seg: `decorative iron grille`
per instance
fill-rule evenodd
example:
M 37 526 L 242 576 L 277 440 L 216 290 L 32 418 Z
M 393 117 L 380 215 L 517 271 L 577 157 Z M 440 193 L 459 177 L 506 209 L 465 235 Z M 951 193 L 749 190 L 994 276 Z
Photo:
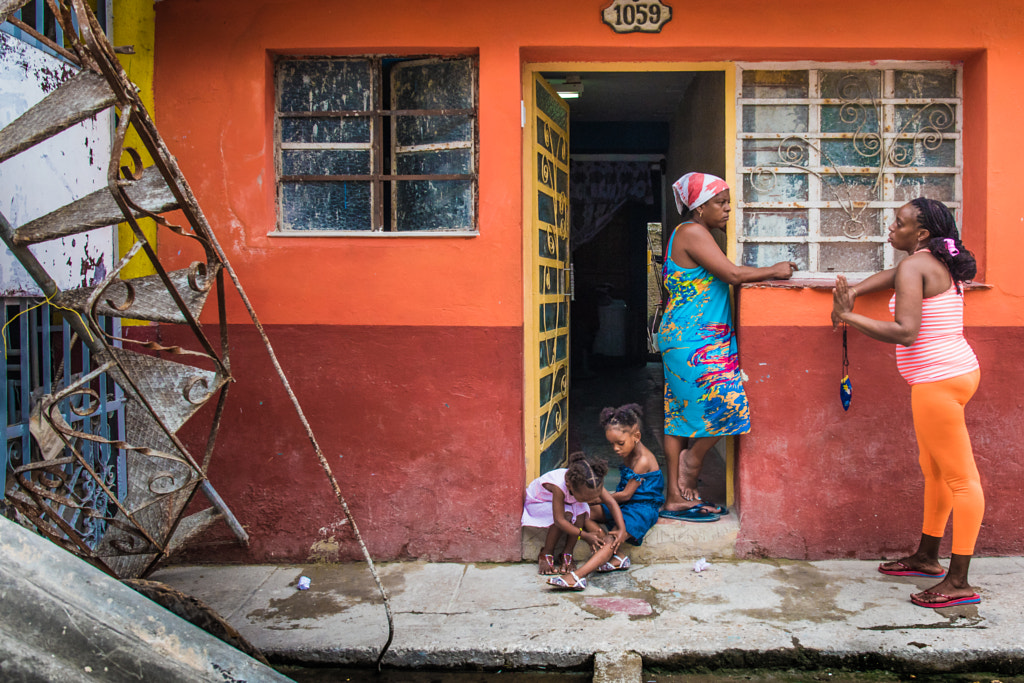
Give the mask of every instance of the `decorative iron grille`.
M 41 395 L 56 393 L 94 372 L 94 361 L 88 347 L 78 342 L 67 323 L 56 316 L 50 306 L 32 298 L 5 298 L 0 321 L 3 326 L 6 364 L 5 389 L 0 404 L 6 417 L 6 441 L 0 478 L 9 499 L 20 495 L 15 479 L 22 472 L 32 494 L 50 497 L 59 489 L 59 498 L 37 522 L 57 529 L 56 515 L 92 550 L 96 549 L 106 530 L 107 522 L 116 513 L 112 492 L 119 499 L 126 495 L 125 452 L 115 444 L 124 441 L 125 429 L 124 396 L 119 386 L 101 374 L 92 385 L 92 394 L 74 393 L 60 403 L 59 411 L 65 423 L 78 432 L 86 432 L 101 437 L 96 441 L 83 440 L 79 446 L 82 458 L 76 459 L 66 452 L 64 442 L 47 426 L 39 413 Z M 113 337 L 120 336 L 120 319 L 99 318 L 100 325 Z M 24 522 L 14 506 L 6 505 L 5 516 Z M 34 466 L 46 464 L 46 471 L 36 470 Z M 98 474 L 97 479 L 89 475 L 89 469 Z
M 893 266 L 899 257 L 886 242 L 886 227 L 895 209 L 920 195 L 943 201 L 956 212 L 961 206 L 962 69 L 948 64 L 918 63 L 882 67 L 859 65 L 795 68 L 791 65 L 749 65 L 741 68 L 738 83 L 738 165 L 742 179 L 737 205 L 740 263 L 760 267 L 787 259 L 799 263 L 798 277 L 830 277 L 837 273 L 867 274 Z

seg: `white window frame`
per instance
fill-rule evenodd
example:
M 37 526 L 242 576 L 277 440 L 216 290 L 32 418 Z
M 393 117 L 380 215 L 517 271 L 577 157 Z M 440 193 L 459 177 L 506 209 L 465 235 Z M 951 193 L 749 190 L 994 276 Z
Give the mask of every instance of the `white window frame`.
M 737 263 L 743 263 L 744 244 L 794 243 L 807 245 L 809 269 L 795 272 L 794 279 L 820 280 L 841 273 L 854 277 L 866 277 L 872 271 L 834 270 L 819 270 L 819 244 L 858 241 L 883 244 L 883 269 L 891 268 L 902 258 L 889 245 L 884 227 L 894 220 L 895 211 L 907 201 L 895 199 L 895 176 L 905 174 L 941 174 L 954 176 L 953 200 L 944 202 L 955 214 L 959 223 L 962 203 L 963 145 L 963 65 L 946 62 L 925 62 L 881 61 L 877 62 L 778 62 L 738 63 L 736 83 L 736 162 L 738 186 L 733 196 L 736 209 Z M 925 166 L 893 166 L 883 160 L 881 198 L 856 207 L 882 210 L 883 228 L 880 235 L 863 235 L 856 238 L 821 235 L 821 209 L 843 209 L 842 203 L 825 194 L 819 172 L 836 170 L 849 174 L 879 174 L 879 167 L 831 167 L 820 152 L 820 140 L 852 138 L 856 133 L 821 133 L 821 106 L 840 105 L 846 100 L 822 98 L 820 92 L 820 71 L 882 71 L 881 97 L 872 103 L 881 116 L 879 129 L 886 150 L 895 139 L 910 140 L 921 137 L 921 132 L 901 132 L 893 130 L 896 106 L 934 103 L 938 105 L 949 103 L 955 110 L 952 130 L 940 132 L 941 140 L 954 140 L 955 165 L 951 167 Z M 743 93 L 743 73 L 747 70 L 809 71 L 808 96 L 799 98 L 744 98 Z M 807 133 L 760 133 L 743 131 L 743 109 L 745 105 L 808 105 Z M 751 209 L 808 209 L 808 235 L 779 237 L 749 236 L 744 234 L 744 214 Z M 808 201 L 744 202 L 745 179 L 757 173 L 771 175 L 796 173 L 806 175 L 808 180 Z M 895 98 L 894 71 L 955 70 L 955 98 Z M 802 138 L 816 144 L 806 145 L 807 162 L 801 166 L 782 163 L 772 166 L 749 166 L 744 164 L 744 140 L 778 139 L 780 144 L 790 137 Z

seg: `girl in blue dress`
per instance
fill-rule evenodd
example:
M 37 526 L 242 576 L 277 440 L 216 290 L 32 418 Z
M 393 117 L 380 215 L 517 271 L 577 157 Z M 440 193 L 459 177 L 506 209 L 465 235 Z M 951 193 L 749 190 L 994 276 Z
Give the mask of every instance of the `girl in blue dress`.
M 600 424 L 604 428 L 606 438 L 622 461 L 620 480 L 615 492 L 610 495 L 619 504 L 627 535 L 625 540 L 640 546 L 647 531 L 657 522 L 660 508 L 664 502 L 663 490 L 664 479 L 654 454 L 642 443 L 641 425 L 642 409 L 637 404 L 630 404 L 615 408 L 605 408 L 600 415 Z M 630 563 L 629 556 L 614 554 L 611 559 L 596 570 L 602 572 L 629 569 Z M 613 519 L 606 506 L 591 506 L 591 518 L 597 522 L 609 522 Z

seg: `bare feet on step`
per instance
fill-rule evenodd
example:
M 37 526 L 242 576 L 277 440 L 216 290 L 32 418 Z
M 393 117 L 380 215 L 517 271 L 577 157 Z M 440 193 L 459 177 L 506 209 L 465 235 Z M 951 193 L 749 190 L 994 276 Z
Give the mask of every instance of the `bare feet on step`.
M 668 495 L 670 496 L 666 496 L 666 501 L 661 510 L 673 512 L 686 510 L 693 507 L 693 502 L 684 500 L 680 497 L 675 497 Z
M 696 455 L 692 449 L 686 449 L 680 455 L 680 469 L 678 481 L 681 497 L 692 506 L 694 501 L 700 501 L 700 496 L 698 490 L 698 478 L 701 470 L 703 458 Z

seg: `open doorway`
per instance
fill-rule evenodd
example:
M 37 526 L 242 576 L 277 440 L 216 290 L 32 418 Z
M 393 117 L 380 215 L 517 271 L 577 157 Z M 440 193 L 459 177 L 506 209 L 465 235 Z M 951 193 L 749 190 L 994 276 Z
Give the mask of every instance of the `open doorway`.
M 661 296 L 656 277 L 662 266 L 662 249 L 680 219 L 671 196 L 671 182 L 689 170 L 699 170 L 727 177 L 725 72 L 718 71 L 550 71 L 543 74 L 558 91 L 567 81 L 580 97 L 567 99 L 570 111 L 570 246 L 574 284 L 570 312 L 570 377 L 567 451 L 584 450 L 590 457 L 604 459 L 610 464 L 606 485 L 613 490 L 619 479 L 618 460 L 599 427 L 598 416 L 603 407 L 637 402 L 644 410 L 644 439 L 664 467 L 663 436 L 663 370 L 660 356 L 648 341 L 652 317 Z M 705 499 L 727 501 L 726 443 L 723 439 L 705 461 L 700 484 Z

